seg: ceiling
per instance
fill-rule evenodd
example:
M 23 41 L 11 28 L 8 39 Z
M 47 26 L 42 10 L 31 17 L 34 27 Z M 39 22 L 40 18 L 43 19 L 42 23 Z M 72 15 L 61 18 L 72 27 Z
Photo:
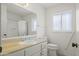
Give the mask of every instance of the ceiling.
M 59 4 L 57 3 L 41 3 L 39 4 L 45 8 L 46 8 Z
M 8 11 L 15 13 L 19 15 L 23 15 L 34 14 L 34 13 L 28 10 L 24 9 L 20 7 L 15 6 L 17 5 L 11 4 L 7 4 L 8 7 L 7 8 Z
M 28 10 L 23 9 L 12 4 L 7 4 L 8 8 L 7 6 L 8 11 L 10 11 L 17 14 L 21 15 L 32 14 L 32 12 Z M 46 8 L 56 5 L 58 3 L 37 3 L 39 4 L 43 7 Z

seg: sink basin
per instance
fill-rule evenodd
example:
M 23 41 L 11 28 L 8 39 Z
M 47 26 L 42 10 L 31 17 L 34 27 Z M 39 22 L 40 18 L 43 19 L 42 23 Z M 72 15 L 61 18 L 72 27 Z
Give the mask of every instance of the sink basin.
M 32 40 L 25 40 L 27 41 L 19 42 L 19 44 L 21 44 L 32 45 L 37 44 L 37 41 L 32 41 L 34 40 L 30 41 Z

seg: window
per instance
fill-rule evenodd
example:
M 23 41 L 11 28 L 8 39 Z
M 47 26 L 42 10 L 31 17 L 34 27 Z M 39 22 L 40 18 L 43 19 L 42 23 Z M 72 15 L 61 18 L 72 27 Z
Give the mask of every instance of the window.
M 64 13 L 62 14 L 54 15 L 53 18 L 53 31 L 58 32 L 71 32 L 72 30 L 72 17 L 71 13 Z
M 72 30 L 72 23 L 71 16 L 72 18 L 71 14 L 67 13 L 66 13 L 62 15 L 62 30 L 66 32 L 71 32 Z
M 61 31 L 61 15 L 57 15 L 53 16 L 53 30 L 56 31 Z

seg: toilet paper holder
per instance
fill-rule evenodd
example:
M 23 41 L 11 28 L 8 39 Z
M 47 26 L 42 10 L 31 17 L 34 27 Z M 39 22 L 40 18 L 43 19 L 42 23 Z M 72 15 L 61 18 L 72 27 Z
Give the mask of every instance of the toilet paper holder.
M 78 43 L 72 43 L 72 47 L 74 47 L 78 48 L 79 44 L 78 46 Z

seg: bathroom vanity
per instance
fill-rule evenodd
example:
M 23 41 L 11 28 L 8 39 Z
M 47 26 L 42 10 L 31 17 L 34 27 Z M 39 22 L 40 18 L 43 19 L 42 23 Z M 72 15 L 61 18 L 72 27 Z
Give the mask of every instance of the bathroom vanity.
M 32 37 L 32 39 L 28 38 L 29 39 L 22 39 L 24 38 L 20 36 L 30 36 L 28 35 L 32 36 L 34 35 L 39 36 L 38 32 L 37 31 L 39 28 L 40 27 L 38 22 L 38 18 L 36 13 L 29 10 L 27 10 L 26 6 L 27 6 L 26 2 L 25 4 L 2 4 L 1 9 L 2 10 L 1 15 L 2 19 L 1 17 L 1 39 L 2 53 L 1 51 L 0 55 L 5 56 L 46 56 L 47 54 L 47 40 L 44 38 L 36 38 L 35 41 Z M 16 38 L 17 37 L 19 38 Z M 4 39 L 5 38 L 7 39 Z
M 47 54 L 47 40 L 43 38 L 42 39 L 38 39 L 33 41 L 33 40 L 19 41 L 14 42 L 10 43 L 12 42 L 8 43 L 10 42 L 4 44 L 3 46 L 3 50 L 1 55 L 4 56 L 46 56 Z

